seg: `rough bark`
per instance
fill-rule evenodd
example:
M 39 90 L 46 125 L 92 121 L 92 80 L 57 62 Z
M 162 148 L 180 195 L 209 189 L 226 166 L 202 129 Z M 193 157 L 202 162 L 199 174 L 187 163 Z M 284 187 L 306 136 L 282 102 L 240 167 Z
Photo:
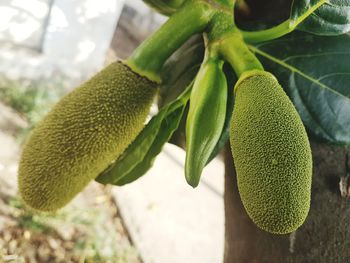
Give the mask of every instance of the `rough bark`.
M 350 201 L 347 197 L 350 191 L 349 184 L 350 171 L 346 169 L 346 157 L 350 147 L 339 147 L 316 143 L 312 143 L 313 158 L 314 166 L 312 188 L 311 208 L 306 221 L 297 231 L 289 235 L 272 235 L 257 228 L 248 217 L 244 209 L 239 196 L 231 153 L 228 147 L 225 154 L 226 173 L 225 178 L 225 218 L 226 222 L 225 239 L 225 250 L 224 263 L 246 263 L 262 262 L 275 263 L 288 262 L 292 263 L 313 262 L 321 263 L 340 262 L 349 262 L 350 254 L 350 228 L 347 224 L 350 219 Z

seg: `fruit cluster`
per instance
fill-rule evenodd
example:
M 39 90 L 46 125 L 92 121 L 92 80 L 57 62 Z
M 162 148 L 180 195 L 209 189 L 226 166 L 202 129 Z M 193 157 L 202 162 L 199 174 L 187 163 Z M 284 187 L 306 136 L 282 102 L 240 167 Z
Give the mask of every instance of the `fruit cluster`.
M 234 22 L 232 13 L 234 1 L 222 0 L 218 1 L 148 0 L 149 4 L 161 13 L 171 15 L 166 23 L 140 46 L 127 60 L 113 63 L 59 101 L 45 118 L 34 129 L 23 150 L 19 168 L 19 189 L 24 202 L 36 210 L 53 211 L 64 206 L 92 180 L 119 185 L 132 182 L 144 174 L 152 164 L 154 155 L 158 153 L 177 127 L 188 102 L 189 106 L 186 122 L 186 152 L 185 175 L 187 182 L 194 187 L 198 186 L 202 170 L 211 158 L 223 132 L 227 110 L 227 101 L 234 95 L 234 109 L 232 114 L 230 130 L 230 141 L 237 174 L 239 192 L 246 211 L 257 226 L 269 232 L 281 234 L 292 232 L 304 222 L 310 206 L 312 163 L 310 146 L 306 132 L 298 113 L 274 76 L 264 70 L 260 62 L 248 48 Z M 166 105 L 144 126 L 151 105 L 157 95 L 162 79 L 161 72 L 167 59 L 192 36 L 199 33 L 203 35 L 205 44 L 205 55 L 198 73 L 188 88 Z M 225 62 L 238 78 L 234 88 L 234 94 L 229 93 L 227 77 L 222 68 Z M 145 152 L 141 158 L 133 158 L 141 151 Z M 149 133 L 153 129 L 160 133 Z

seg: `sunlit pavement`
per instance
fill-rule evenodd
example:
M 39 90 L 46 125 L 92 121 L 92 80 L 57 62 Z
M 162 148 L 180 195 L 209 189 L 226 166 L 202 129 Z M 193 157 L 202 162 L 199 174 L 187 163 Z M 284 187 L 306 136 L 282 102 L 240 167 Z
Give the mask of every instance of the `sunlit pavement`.
M 223 261 L 224 235 L 223 178 L 224 170 L 223 163 L 219 160 L 212 161 L 205 170 L 199 186 L 194 189 L 188 185 L 185 180 L 183 168 L 185 157 L 184 151 L 175 146 L 169 144 L 164 147 L 163 152 L 159 155 L 152 169 L 143 177 L 134 183 L 121 187 L 115 187 L 113 190 L 119 209 L 133 241 L 140 253 L 144 263 L 218 263 Z

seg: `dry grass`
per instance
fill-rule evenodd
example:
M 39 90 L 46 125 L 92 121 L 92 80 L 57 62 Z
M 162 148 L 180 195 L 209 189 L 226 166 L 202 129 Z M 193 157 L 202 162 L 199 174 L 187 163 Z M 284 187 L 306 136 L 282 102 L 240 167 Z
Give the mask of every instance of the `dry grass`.
M 50 214 L 46 213 L 38 214 L 25 207 L 18 197 L 14 197 L 2 195 L 0 199 L 0 261 L 9 262 L 29 262 L 33 263 L 40 262 L 72 262 L 80 263 L 84 262 L 127 263 L 139 263 L 137 251 L 130 245 L 116 210 L 115 205 L 105 188 L 96 184 L 92 184 L 69 206 L 55 213 Z

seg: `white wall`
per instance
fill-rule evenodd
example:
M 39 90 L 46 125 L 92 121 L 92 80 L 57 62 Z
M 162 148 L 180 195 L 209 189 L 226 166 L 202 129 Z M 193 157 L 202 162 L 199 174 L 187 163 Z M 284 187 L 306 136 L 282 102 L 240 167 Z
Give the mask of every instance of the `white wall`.
M 0 0 L 0 42 L 9 42 L 17 45 L 24 46 L 35 49 L 39 49 L 45 29 L 45 24 L 49 14 L 49 8 L 51 0 Z
M 3 23 L 0 29 L 0 73 L 12 78 L 22 77 L 31 78 L 50 78 L 51 76 L 64 75 L 77 82 L 88 77 L 103 66 L 106 54 L 113 36 L 118 19 L 125 0 L 54 0 L 50 14 L 47 27 L 43 28 L 45 17 L 48 13 L 48 5 L 51 0 L 1 0 L 0 9 L 0 17 L 12 8 L 12 12 L 18 15 L 7 16 L 7 23 Z M 43 37 L 41 47 L 40 44 L 40 37 Z M 23 35 L 22 39 L 14 37 Z

